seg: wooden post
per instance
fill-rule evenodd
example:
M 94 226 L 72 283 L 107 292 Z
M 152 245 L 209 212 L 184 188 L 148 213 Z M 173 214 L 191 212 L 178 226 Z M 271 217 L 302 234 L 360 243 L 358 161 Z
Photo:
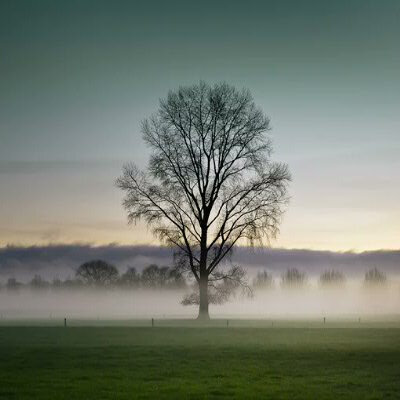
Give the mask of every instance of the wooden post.
M 325 324 L 326 320 L 325 316 L 323 319 L 323 323 Z
M 64 318 L 64 327 L 67 327 L 67 320 L 68 319 Z
M 154 318 L 152 318 L 151 321 L 152 327 L 154 327 Z
M 229 320 L 227 320 L 226 323 L 227 329 L 229 326 Z

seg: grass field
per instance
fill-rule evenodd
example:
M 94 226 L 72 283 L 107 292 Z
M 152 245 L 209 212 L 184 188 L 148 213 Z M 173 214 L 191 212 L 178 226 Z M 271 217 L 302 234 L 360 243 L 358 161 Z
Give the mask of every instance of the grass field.
M 226 321 L 215 321 L 212 327 L 195 327 L 189 324 L 165 323 L 155 327 L 123 326 L 109 323 L 86 326 L 77 321 L 66 328 L 59 326 L 15 326 L 0 326 L 0 399 L 145 399 L 184 398 L 192 399 L 223 398 L 326 399 L 400 399 L 400 330 L 397 324 L 330 324 L 323 325 L 319 322 L 276 323 L 273 328 L 269 322 L 244 323 L 232 320 L 226 329 Z

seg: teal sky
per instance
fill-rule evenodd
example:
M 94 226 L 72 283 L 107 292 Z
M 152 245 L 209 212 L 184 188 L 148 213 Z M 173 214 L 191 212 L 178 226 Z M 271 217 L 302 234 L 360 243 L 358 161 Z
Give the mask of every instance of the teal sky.
M 180 85 L 196 83 L 201 79 L 210 82 L 226 81 L 238 87 L 247 87 L 272 121 L 276 160 L 288 162 L 293 175 L 291 190 L 292 200 L 275 246 L 343 250 L 355 249 L 400 248 L 400 1 L 247 1 L 240 4 L 230 1 L 150 1 L 146 2 L 122 1 L 1 1 L 0 17 L 0 243 L 39 244 L 52 242 L 131 243 L 155 243 L 143 226 L 128 228 L 121 205 L 121 194 L 113 185 L 123 162 L 131 160 L 144 167 L 148 156 L 139 131 L 140 121 L 156 110 L 159 98 Z

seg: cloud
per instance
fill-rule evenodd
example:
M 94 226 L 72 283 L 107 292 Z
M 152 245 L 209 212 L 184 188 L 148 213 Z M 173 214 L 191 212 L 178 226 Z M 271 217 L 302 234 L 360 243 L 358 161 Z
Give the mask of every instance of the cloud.
M 82 263 L 91 259 L 103 259 L 116 265 L 123 272 L 129 265 L 140 269 L 151 263 L 156 263 L 160 265 L 170 265 L 172 261 L 172 249 L 159 246 L 125 246 L 112 244 L 103 246 L 93 246 L 89 244 L 61 244 L 59 245 L 35 246 L 28 247 L 8 246 L 0 249 L 0 280 L 4 281 L 11 276 L 24 281 L 29 280 L 36 274 L 40 274 L 48 279 L 58 277 L 63 279 L 74 276 L 76 268 Z M 331 268 L 342 271 L 349 277 L 362 276 L 366 270 L 375 266 L 386 272 L 390 276 L 400 274 L 400 250 L 385 250 L 371 251 L 359 253 L 304 250 L 292 249 L 269 249 L 238 247 L 232 255 L 232 262 L 248 267 L 250 274 L 263 267 L 278 277 L 285 269 L 295 267 L 306 272 L 310 277 L 317 276 L 324 270 Z
M 123 159 L 98 159 L 84 160 L 78 159 L 76 160 L 52 160 L 30 161 L 0 161 L 0 174 L 27 174 L 50 173 L 65 171 L 73 171 L 77 173 L 83 169 L 92 170 L 97 170 L 100 168 L 120 168 L 123 163 Z

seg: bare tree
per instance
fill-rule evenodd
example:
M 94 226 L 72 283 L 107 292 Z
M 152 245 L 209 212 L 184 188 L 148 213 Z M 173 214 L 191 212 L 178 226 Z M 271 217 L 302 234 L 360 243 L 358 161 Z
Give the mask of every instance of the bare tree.
M 30 285 L 32 289 L 38 290 L 41 289 L 45 289 L 49 287 L 50 285 L 51 284 L 40 276 L 42 275 L 36 274 L 35 275 L 31 281 L 30 280 Z
M 13 291 L 11 290 L 16 290 L 20 289 L 23 285 L 20 281 L 19 283 L 16 278 L 9 278 L 7 281 L 6 286 L 7 290 Z
M 151 264 L 142 271 L 141 278 L 141 282 L 144 287 L 151 288 L 161 288 L 167 286 L 168 277 L 169 273 L 169 267 L 165 266 L 161 267 L 155 264 Z
M 120 279 L 120 284 L 125 287 L 138 287 L 140 283 L 140 276 L 137 272 L 135 267 L 129 267 L 124 274 L 123 273 Z
M 304 287 L 307 282 L 307 278 L 306 274 L 302 272 L 295 268 L 290 268 L 292 269 L 289 269 L 282 275 L 281 280 L 281 285 L 283 288 L 292 289 L 298 289 Z
M 126 192 L 124 203 L 130 222 L 142 219 L 153 228 L 155 234 L 163 241 L 176 247 L 185 260 L 188 269 L 198 285 L 199 318 L 208 318 L 209 290 L 222 262 L 236 244 L 245 242 L 263 244 L 276 235 L 282 214 L 282 206 L 287 202 L 287 186 L 290 176 L 286 165 L 271 161 L 271 142 L 265 133 L 270 129 L 269 120 L 255 104 L 248 89 L 239 91 L 225 83 L 212 86 L 200 81 L 200 84 L 169 92 L 167 98 L 160 101 L 159 110 L 142 125 L 143 136 L 152 151 L 147 172 L 140 171 L 134 164 L 125 165 L 122 176 L 117 180 L 117 186 Z M 229 268 L 224 274 L 226 280 L 230 278 Z
M 386 275 L 375 267 L 366 272 L 364 281 L 365 285 L 371 287 L 375 286 L 377 287 L 386 285 L 387 281 L 387 279 Z
M 344 285 L 346 281 L 346 277 L 345 276 L 342 272 L 338 271 L 336 271 L 332 269 L 333 270 L 328 270 L 323 272 L 320 276 L 319 282 L 320 282 L 321 287 L 339 287 Z
M 113 265 L 101 260 L 93 260 L 83 264 L 77 269 L 76 273 L 76 277 L 82 280 L 85 284 L 95 286 L 102 287 L 109 286 L 117 281 L 119 274 L 117 268 Z
M 253 286 L 257 289 L 269 289 L 273 287 L 274 285 L 274 280 L 271 274 L 266 270 L 262 270 L 264 271 L 259 271 L 253 281 Z

